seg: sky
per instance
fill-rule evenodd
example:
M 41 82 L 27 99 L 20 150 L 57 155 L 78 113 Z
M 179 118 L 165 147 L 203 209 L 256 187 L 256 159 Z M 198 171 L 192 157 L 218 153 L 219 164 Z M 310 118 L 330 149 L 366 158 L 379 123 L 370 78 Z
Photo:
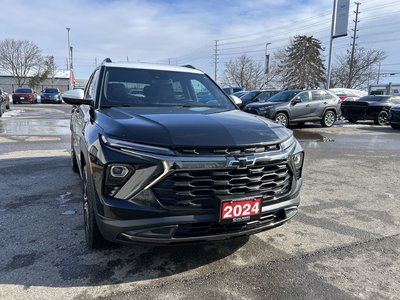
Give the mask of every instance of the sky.
M 194 0 L 79 0 L 65 0 L 61 1 L 47 0 L 0 0 L 2 11 L 2 26 L 0 26 L 0 40 L 8 38 L 32 41 L 42 49 L 43 55 L 53 55 L 59 69 L 66 69 L 68 52 L 67 32 L 66 27 L 70 28 L 70 43 L 73 48 L 73 62 L 75 79 L 87 79 L 96 66 L 105 58 L 109 57 L 114 61 L 123 61 L 172 64 L 191 64 L 214 77 L 214 65 L 215 41 L 218 40 L 218 80 L 222 77 L 225 63 L 244 54 L 263 64 L 266 42 L 273 61 L 274 51 L 288 45 L 291 38 L 299 34 L 312 35 L 320 40 L 325 48 L 323 55 L 326 61 L 328 56 L 330 30 L 333 4 L 333 0 Z M 400 3 L 396 0 L 358 0 L 361 1 L 356 45 L 385 51 L 387 57 L 381 64 L 381 82 L 400 82 Z M 333 50 L 333 64 L 337 57 L 350 48 L 355 6 L 354 2 L 350 0 L 350 7 L 348 36 L 335 39 Z

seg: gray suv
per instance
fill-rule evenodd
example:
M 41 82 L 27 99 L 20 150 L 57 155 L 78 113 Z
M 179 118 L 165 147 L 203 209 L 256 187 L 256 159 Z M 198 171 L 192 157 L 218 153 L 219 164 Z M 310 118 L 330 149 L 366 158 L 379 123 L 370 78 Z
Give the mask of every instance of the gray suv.
M 329 127 L 333 125 L 340 113 L 340 108 L 339 97 L 329 91 L 322 89 L 317 89 L 315 90 L 285 90 L 276 94 L 264 102 L 252 103 L 247 105 L 244 110 L 249 113 L 265 116 L 286 127 L 293 123 L 300 124 L 300 125 L 307 121 L 320 121 L 323 127 Z

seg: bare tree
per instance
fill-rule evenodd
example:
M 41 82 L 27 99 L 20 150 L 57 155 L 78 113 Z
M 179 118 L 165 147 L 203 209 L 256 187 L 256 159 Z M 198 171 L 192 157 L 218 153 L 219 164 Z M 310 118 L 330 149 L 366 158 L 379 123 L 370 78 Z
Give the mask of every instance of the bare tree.
M 47 56 L 44 61 L 44 64 L 48 73 L 48 78 L 50 79 L 52 87 L 54 84 L 54 82 L 55 76 L 58 70 L 58 66 L 55 62 L 54 60 L 54 56 Z
M 264 77 L 264 73 L 262 65 L 259 63 L 257 63 L 253 60 L 245 55 L 243 55 L 234 60 L 230 60 L 225 66 L 223 81 L 223 85 L 234 86 L 239 86 L 243 87 L 248 90 L 256 89 L 263 85 Z
M 42 61 L 41 49 L 37 45 L 32 42 L 27 40 L 22 40 L 6 39 L 1 41 L 0 42 L 0 69 L 14 76 L 17 85 L 20 87 L 24 85 L 26 81 L 27 76 L 34 70 L 39 67 Z
M 285 52 L 280 54 L 281 56 L 280 64 L 279 68 L 282 79 L 282 85 L 286 88 L 312 88 L 319 87 L 325 80 L 325 75 L 324 77 L 325 69 L 322 59 L 322 53 L 323 49 L 320 41 L 312 36 L 298 35 L 293 38 L 290 42 L 290 46 L 286 47 Z
M 46 56 L 43 60 L 42 65 L 41 65 L 36 69 L 36 73 L 31 77 L 30 78 L 28 83 L 30 87 L 34 89 L 40 86 L 41 83 L 50 78 L 51 82 L 53 86 L 55 74 L 57 70 L 57 66 L 54 61 L 54 57 L 52 56 Z
M 353 64 L 353 69 L 351 75 L 349 67 L 351 58 L 351 51 L 347 50 L 346 54 L 337 57 L 337 64 L 332 68 L 331 85 L 333 87 L 341 87 L 359 89 L 363 89 L 367 88 L 370 81 L 375 80 L 377 76 L 376 67 L 381 61 L 385 59 L 385 54 L 383 50 L 368 49 L 361 47 L 356 47 Z

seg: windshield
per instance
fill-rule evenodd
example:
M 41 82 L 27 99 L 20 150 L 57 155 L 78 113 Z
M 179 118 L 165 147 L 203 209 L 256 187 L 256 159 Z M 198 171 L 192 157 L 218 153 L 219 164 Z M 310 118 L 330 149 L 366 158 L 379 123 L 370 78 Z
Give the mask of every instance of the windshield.
M 253 91 L 249 92 L 241 97 L 241 100 L 245 102 L 248 101 L 252 100 L 254 98 L 262 92 L 259 91 Z
M 190 107 L 208 107 L 230 109 L 236 109 L 230 99 L 204 74 L 142 69 L 114 68 L 106 68 L 104 80 L 104 86 L 101 98 L 101 107 L 123 106 L 144 107 L 167 106 Z
M 44 91 L 44 93 L 58 93 L 58 90 L 54 88 L 46 88 Z
M 297 95 L 300 91 L 282 91 L 269 98 L 267 102 L 289 102 L 293 97 Z
M 22 88 L 21 89 L 17 89 L 16 88 L 15 93 L 33 93 L 32 90 L 33 89 L 26 89 Z

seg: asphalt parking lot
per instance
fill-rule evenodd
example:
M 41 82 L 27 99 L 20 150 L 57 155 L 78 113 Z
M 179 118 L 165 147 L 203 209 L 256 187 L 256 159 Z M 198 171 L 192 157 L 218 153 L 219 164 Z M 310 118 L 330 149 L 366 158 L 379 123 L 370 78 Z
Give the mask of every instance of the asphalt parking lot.
M 354 125 L 342 121 L 331 128 L 323 128 L 317 124 L 307 123 L 304 128 L 294 128 L 295 134 L 306 151 L 302 200 L 299 214 L 290 222 L 278 228 L 246 238 L 197 245 L 166 247 L 134 246 L 111 246 L 103 251 L 89 252 L 85 247 L 79 176 L 72 172 L 70 158 L 69 105 L 14 105 L 0 120 L 0 299 L 7 299 L 214 299 L 400 299 L 400 132 L 387 126 L 381 127 L 368 122 Z

